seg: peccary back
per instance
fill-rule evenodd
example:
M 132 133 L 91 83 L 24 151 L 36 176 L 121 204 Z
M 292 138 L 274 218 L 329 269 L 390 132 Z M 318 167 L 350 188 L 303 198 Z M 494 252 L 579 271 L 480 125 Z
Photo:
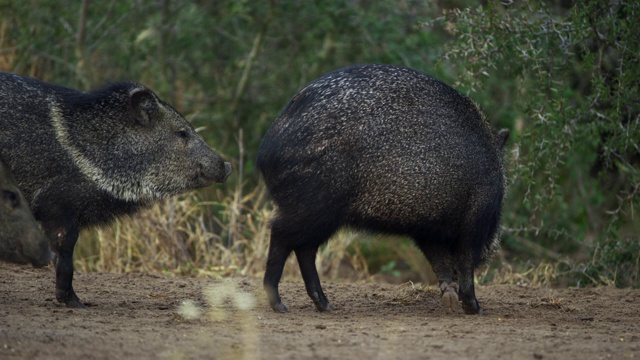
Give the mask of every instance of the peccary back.
M 5 164 L 0 159 L 0 260 L 18 263 L 30 263 L 36 266 L 46 265 L 52 258 L 53 253 L 49 249 L 48 244 L 30 210 L 28 205 Z
M 72 253 L 80 230 L 86 227 L 108 223 L 118 216 L 130 214 L 163 198 L 226 180 L 231 168 L 204 141 L 189 123 L 169 105 L 144 86 L 131 82 L 115 83 L 87 93 L 8 73 L 0 73 L 0 154 L 7 162 L 36 219 L 40 223 L 58 256 L 56 267 L 56 298 L 74 308 L 83 306 L 72 289 Z
M 257 165 L 278 209 L 272 227 L 272 236 L 265 282 L 272 306 L 277 311 L 286 310 L 277 295 L 277 284 L 287 255 L 295 250 L 310 295 L 320 311 L 331 308 L 321 289 L 313 260 L 318 246 L 344 225 L 371 231 L 411 236 L 429 259 L 442 284 L 443 292 L 459 287 L 466 312 L 475 313 L 480 311 L 473 289 L 473 271 L 497 247 L 499 222 L 505 188 L 505 174 L 502 157 L 502 147 L 508 135 L 507 130 L 495 135 L 482 112 L 474 102 L 440 81 L 414 70 L 388 65 L 361 65 L 335 71 L 312 82 L 294 96 L 267 132 L 260 146 Z

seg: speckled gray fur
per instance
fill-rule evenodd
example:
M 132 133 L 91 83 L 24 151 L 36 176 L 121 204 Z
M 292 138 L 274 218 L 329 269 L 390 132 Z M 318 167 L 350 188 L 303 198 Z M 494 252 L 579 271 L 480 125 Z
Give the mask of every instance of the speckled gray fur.
M 116 217 L 131 214 L 161 198 L 224 181 L 230 172 L 230 164 L 225 162 L 209 147 L 188 122 L 169 105 L 144 86 L 132 82 L 114 83 L 87 93 L 8 73 L 0 73 L 0 157 L 6 162 L 57 256 L 56 265 L 56 299 L 72 307 L 83 307 L 72 288 L 72 254 L 79 231 L 86 227 L 109 223 Z
M 463 307 L 468 314 L 481 312 L 473 291 L 473 270 L 489 257 L 499 244 L 499 221 L 505 189 L 505 172 L 502 157 L 502 148 L 508 136 L 506 129 L 495 135 L 481 110 L 474 102 L 438 80 L 411 69 L 387 65 L 360 65 L 332 72 L 310 83 L 294 96 L 266 133 L 259 150 L 257 163 L 279 212 L 272 224 L 272 237 L 264 284 L 275 311 L 286 311 L 280 300 L 277 289 L 284 261 L 291 251 L 296 251 L 309 294 L 320 311 L 331 307 L 322 292 L 315 267 L 301 262 L 301 253 L 307 261 L 312 261 L 318 246 L 324 242 L 341 226 L 350 226 L 370 231 L 411 236 L 426 255 L 442 282 L 459 291 Z

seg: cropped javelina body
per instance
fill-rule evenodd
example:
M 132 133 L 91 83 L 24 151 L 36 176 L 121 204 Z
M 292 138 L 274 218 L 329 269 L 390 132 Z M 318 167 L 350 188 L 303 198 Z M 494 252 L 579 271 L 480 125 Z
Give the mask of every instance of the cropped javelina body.
M 414 70 L 387 65 L 363 65 L 350 67 L 330 73 L 312 82 L 296 94 L 268 130 L 260 146 L 257 165 L 277 207 L 277 213 L 272 223 L 271 240 L 264 282 L 272 308 L 276 311 L 287 311 L 279 296 L 278 285 L 286 259 L 291 252 L 295 252 L 308 293 L 319 310 L 330 310 L 331 306 L 323 293 L 314 261 L 318 247 L 344 225 L 377 232 L 410 236 L 426 256 L 438 276 L 445 306 L 457 308 L 459 294 L 466 313 L 480 313 L 480 307 L 474 293 L 473 272 L 498 245 L 499 221 L 505 189 L 505 173 L 502 157 L 502 148 L 508 136 L 506 129 L 495 135 L 475 103 L 440 81 Z
M 53 250 L 57 253 L 56 266 L 56 299 L 72 307 L 83 307 L 72 287 L 73 267 L 72 255 L 79 231 L 86 227 L 108 223 L 118 216 L 131 214 L 157 200 L 189 190 L 224 181 L 230 172 L 230 164 L 223 161 L 204 141 L 184 118 L 147 88 L 136 83 L 114 83 L 97 90 L 86 93 L 7 73 L 0 73 L 0 155 L 8 164 L 36 219 L 41 224 Z
M 43 266 L 51 261 L 53 254 L 50 250 L 47 242 L 31 212 L 26 201 L 17 186 L 9 170 L 0 158 L 0 259 L 17 263 L 30 263 L 36 266 Z

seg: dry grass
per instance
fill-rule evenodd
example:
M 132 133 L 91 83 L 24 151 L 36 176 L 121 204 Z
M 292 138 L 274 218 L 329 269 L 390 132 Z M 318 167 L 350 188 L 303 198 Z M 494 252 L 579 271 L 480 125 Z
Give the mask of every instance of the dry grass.
M 264 188 L 258 187 L 255 191 L 241 198 L 236 196 L 221 196 L 221 201 L 202 201 L 196 192 L 169 199 L 159 203 L 150 209 L 141 212 L 130 218 L 117 220 L 113 226 L 84 233 L 76 251 L 77 257 L 75 265 L 78 269 L 86 271 L 121 272 L 139 271 L 212 276 L 217 277 L 234 274 L 245 275 L 254 275 L 265 259 L 268 247 L 268 219 L 270 211 L 266 206 L 259 207 L 265 193 Z
M 119 219 L 111 227 L 87 231 L 83 233 L 76 249 L 75 266 L 77 270 L 88 272 L 142 272 L 211 277 L 244 276 L 258 278 L 263 276 L 267 255 L 270 235 L 269 220 L 273 210 L 268 200 L 264 185 L 257 186 L 252 192 L 243 195 L 239 185 L 228 194 L 219 189 L 214 196 L 220 200 L 206 202 L 200 198 L 201 194 L 195 192 L 166 200 L 129 218 Z M 365 280 L 371 278 L 367 261 L 361 252 L 359 242 L 361 235 L 349 229 L 339 231 L 319 252 L 315 262 L 322 279 Z M 517 284 L 523 286 L 546 286 L 557 284 L 559 276 L 567 270 L 568 262 L 542 263 L 515 267 L 502 258 L 501 265 L 484 268 L 477 272 L 477 283 Z M 434 284 L 435 278 L 421 253 L 399 247 L 393 252 L 410 266 L 411 272 L 420 275 L 420 281 Z M 285 267 L 284 278 L 300 279 L 300 273 L 295 256 L 290 256 Z
M 111 227 L 90 230 L 83 233 L 75 252 L 75 269 L 86 272 L 142 272 L 211 277 L 242 276 L 258 278 L 263 276 L 266 262 L 270 237 L 269 222 L 273 209 L 267 197 L 266 188 L 262 183 L 246 194 L 243 190 L 243 174 L 237 174 L 234 186 L 214 188 L 216 192 L 202 193 L 194 192 L 168 199 L 129 218 L 117 220 Z M 361 253 L 361 239 L 372 240 L 371 235 L 361 235 L 348 229 L 336 233 L 328 243 L 320 248 L 316 261 L 316 266 L 323 279 L 367 280 L 371 278 L 368 259 Z M 498 283 L 534 286 L 547 286 L 557 281 L 562 261 L 555 264 L 545 263 L 515 269 L 502 258 L 502 267 L 489 267 L 477 273 L 477 282 L 482 283 Z M 384 255 L 393 257 L 407 264 L 410 270 L 406 275 L 392 280 L 404 282 L 414 279 L 427 284 L 435 284 L 436 278 L 426 260 L 419 250 L 405 246 L 401 241 L 388 241 Z M 295 256 L 290 256 L 285 266 L 284 277 L 300 279 L 300 273 Z M 380 273 L 375 276 L 385 281 L 390 275 Z M 423 292 L 424 288 L 416 289 L 416 294 Z M 203 200 L 205 196 L 216 200 Z
M 213 277 L 221 277 L 234 275 L 259 277 L 263 275 L 269 244 L 269 219 L 273 210 L 266 198 L 265 186 L 261 185 L 243 196 L 239 186 L 232 194 L 217 192 L 218 201 L 202 201 L 198 193 L 192 193 L 166 200 L 129 218 L 119 219 L 110 227 L 86 231 L 82 234 L 75 253 L 75 266 L 77 270 L 88 272 L 92 271 L 121 273 L 128 272 L 144 272 Z M 345 229 L 335 235 L 329 243 L 320 249 L 316 262 L 317 268 L 324 278 L 333 279 L 346 277 L 360 279 L 369 277 L 367 263 L 354 244 L 358 235 Z M 295 256 L 291 256 L 285 267 L 285 277 L 293 276 L 299 278 L 300 274 Z
M 567 259 L 563 259 L 551 261 L 542 261 L 538 263 L 534 263 L 528 262 L 523 264 L 513 265 L 503 258 L 497 266 L 496 265 L 485 268 L 478 272 L 476 279 L 478 283 L 485 284 L 506 284 L 535 287 L 566 286 L 571 282 L 581 284 L 579 279 L 589 279 L 589 283 L 609 286 L 614 286 L 613 282 L 605 278 L 601 278 L 597 279 L 590 277 L 584 264 Z
M 524 286 L 549 286 L 557 280 L 559 263 L 554 264 L 546 262 L 534 265 L 532 264 L 515 267 L 508 263 L 504 262 L 499 268 L 488 267 L 477 273 L 477 282 L 483 283 L 510 284 Z
M 416 301 L 423 301 L 427 297 L 440 296 L 441 292 L 439 288 L 435 286 L 421 283 L 415 285 L 413 282 L 409 281 L 397 287 L 395 291 L 396 297 L 395 295 L 394 301 L 404 302 L 404 303 Z

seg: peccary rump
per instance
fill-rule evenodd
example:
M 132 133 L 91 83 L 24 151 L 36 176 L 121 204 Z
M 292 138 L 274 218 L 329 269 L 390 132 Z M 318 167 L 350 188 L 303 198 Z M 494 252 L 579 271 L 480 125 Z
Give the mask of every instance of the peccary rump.
M 480 307 L 474 293 L 473 271 L 497 248 L 500 216 L 505 189 L 505 173 L 501 152 L 509 131 L 493 132 L 482 112 L 474 102 L 440 81 L 414 70 L 388 65 L 360 65 L 332 72 L 308 84 L 294 96 L 268 130 L 259 148 L 257 164 L 277 208 L 272 224 L 270 245 L 264 283 L 272 309 L 281 312 L 287 311 L 279 296 L 278 285 L 286 259 L 292 251 L 296 254 L 307 291 L 319 311 L 330 310 L 331 306 L 323 293 L 314 261 L 319 246 L 326 241 L 343 225 L 370 231 L 409 236 L 426 256 L 439 278 L 445 307 L 456 308 L 459 294 L 466 313 L 480 313 Z

